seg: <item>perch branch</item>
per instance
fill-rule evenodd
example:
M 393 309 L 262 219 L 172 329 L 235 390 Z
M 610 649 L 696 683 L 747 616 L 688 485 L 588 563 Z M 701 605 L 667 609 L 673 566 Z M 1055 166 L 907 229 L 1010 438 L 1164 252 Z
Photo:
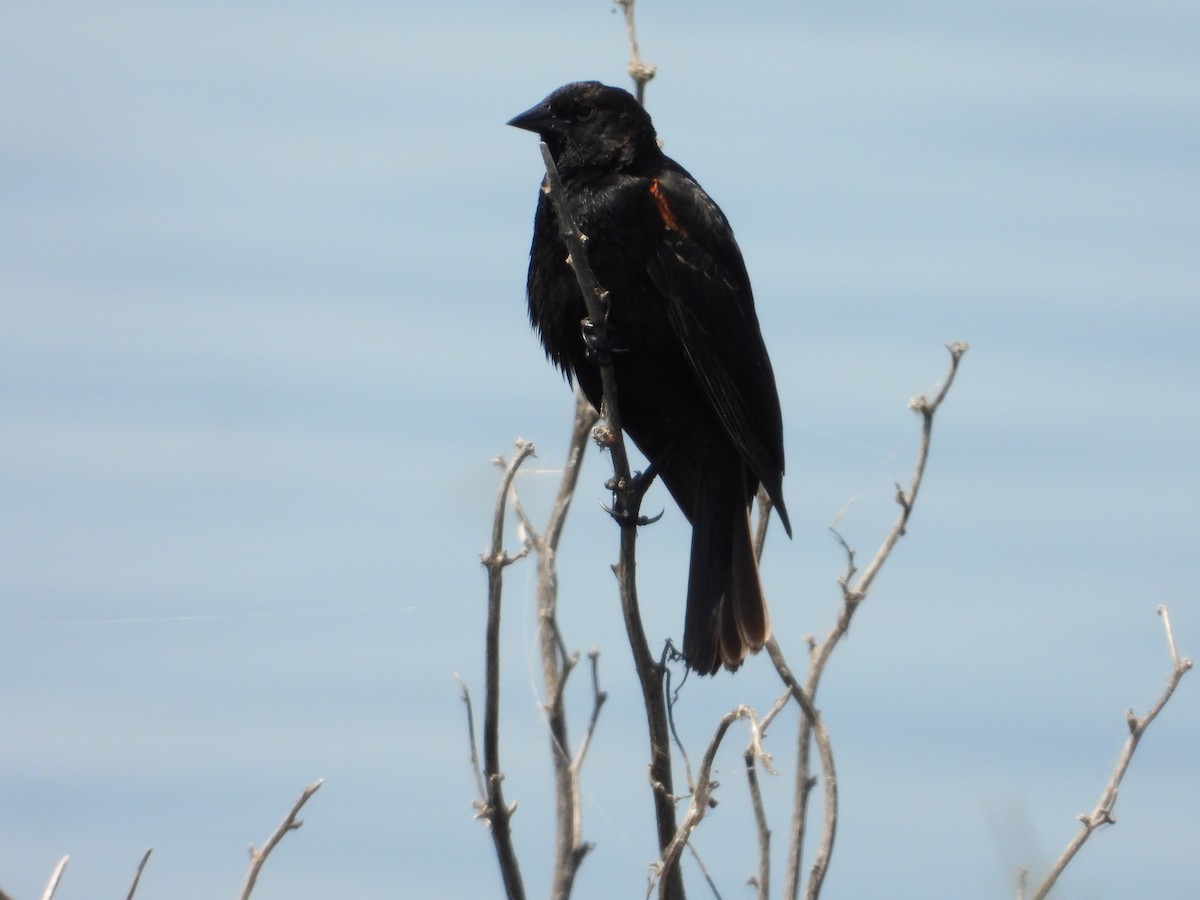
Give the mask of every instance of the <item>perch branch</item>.
M 601 351 L 597 356 L 603 394 L 601 414 L 608 428 L 601 430 L 602 444 L 612 453 L 614 506 L 620 526 L 620 558 L 614 569 L 618 583 L 624 621 L 642 691 L 647 718 L 651 754 L 649 776 L 653 792 L 660 853 L 671 843 L 676 831 L 673 799 L 670 748 L 663 685 L 663 670 L 651 656 L 639 610 L 636 583 L 635 550 L 641 498 L 649 482 L 646 478 L 633 479 L 623 438 L 615 373 L 610 354 Z M 590 266 L 585 247 L 587 238 L 581 233 L 568 208 L 561 179 L 549 147 L 544 142 L 540 146 L 547 173 L 543 188 L 554 206 L 560 229 L 599 347 L 610 347 L 607 332 L 608 293 L 598 282 Z M 665 875 L 666 895 L 673 899 L 685 896 L 678 868 L 671 866 Z

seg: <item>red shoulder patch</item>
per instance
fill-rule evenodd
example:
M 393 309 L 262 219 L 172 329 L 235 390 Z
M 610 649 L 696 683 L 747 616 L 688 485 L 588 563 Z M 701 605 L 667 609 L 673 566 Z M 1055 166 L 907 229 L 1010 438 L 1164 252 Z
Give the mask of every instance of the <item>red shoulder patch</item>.
M 650 184 L 649 190 L 656 207 L 665 226 L 668 230 L 677 231 L 686 236 L 686 230 L 681 227 L 666 198 L 660 186 L 658 178 L 653 178 Z

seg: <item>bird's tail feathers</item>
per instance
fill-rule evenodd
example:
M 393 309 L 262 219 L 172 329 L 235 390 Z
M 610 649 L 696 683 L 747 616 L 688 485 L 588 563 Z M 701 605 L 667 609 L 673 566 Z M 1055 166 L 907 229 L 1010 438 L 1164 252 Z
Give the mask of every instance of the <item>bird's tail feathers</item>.
M 770 636 L 771 626 L 769 613 L 759 574 L 752 538 L 748 508 L 743 507 L 742 514 L 735 519 L 732 549 L 729 591 L 723 609 L 723 617 L 733 621 L 739 640 L 738 658 L 734 661 L 732 653 L 723 661 L 727 667 L 736 668 L 749 652 L 758 652 Z
M 723 666 L 731 671 L 738 669 L 748 654 L 760 650 L 770 635 L 770 618 L 760 580 L 752 542 L 748 507 L 738 498 L 732 507 L 706 509 L 703 504 L 694 517 L 683 653 L 689 667 L 701 674 L 714 674 Z

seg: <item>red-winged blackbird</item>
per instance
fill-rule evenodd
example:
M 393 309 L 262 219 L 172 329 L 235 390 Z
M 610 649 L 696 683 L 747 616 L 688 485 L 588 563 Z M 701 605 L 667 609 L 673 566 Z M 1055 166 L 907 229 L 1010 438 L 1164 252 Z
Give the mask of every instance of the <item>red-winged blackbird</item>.
M 650 461 L 693 528 L 683 651 L 688 666 L 705 675 L 737 667 L 770 636 L 770 622 L 752 546 L 749 507 L 761 482 L 790 536 L 790 525 L 782 495 L 784 460 L 781 415 L 775 381 L 754 308 L 749 278 L 731 227 L 719 208 L 683 168 L 662 153 L 649 115 L 628 92 L 590 81 L 565 85 L 507 124 L 537 133 L 549 147 L 563 180 L 567 207 L 587 241 L 588 260 L 600 283 L 609 291 L 608 332 L 623 428 Z M 551 200 L 542 192 L 536 211 L 527 283 L 529 315 L 552 362 L 578 384 L 597 409 L 603 398 L 599 370 L 580 327 L 588 312 L 570 266 Z

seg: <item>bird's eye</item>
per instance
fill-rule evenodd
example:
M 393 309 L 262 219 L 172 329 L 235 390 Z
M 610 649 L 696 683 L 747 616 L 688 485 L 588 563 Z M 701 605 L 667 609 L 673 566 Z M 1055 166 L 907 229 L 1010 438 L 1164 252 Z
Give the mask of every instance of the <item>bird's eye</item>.
M 576 112 L 576 121 L 587 121 L 594 117 L 596 110 L 595 106 L 587 105 L 581 105 Z

